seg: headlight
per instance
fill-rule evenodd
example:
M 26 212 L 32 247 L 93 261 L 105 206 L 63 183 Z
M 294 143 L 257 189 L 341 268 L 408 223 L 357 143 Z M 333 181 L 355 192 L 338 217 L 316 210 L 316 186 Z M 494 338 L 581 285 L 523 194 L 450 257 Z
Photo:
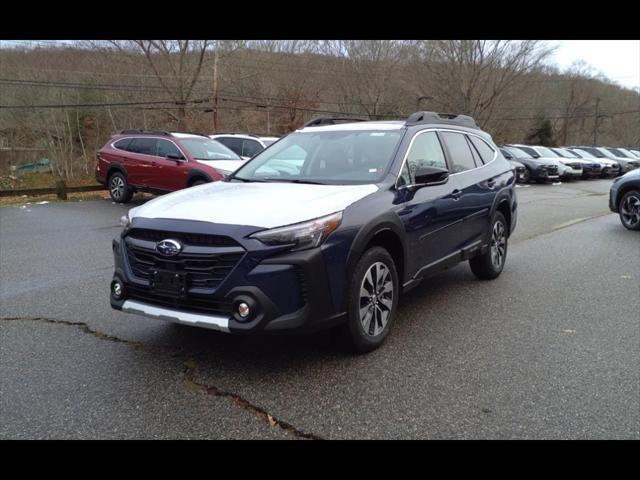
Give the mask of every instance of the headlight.
M 269 246 L 284 245 L 292 245 L 292 250 L 302 250 L 319 246 L 328 236 L 332 232 L 340 225 L 342 218 L 342 212 L 339 212 L 329 215 L 305 222 L 283 227 L 276 228 L 259 232 L 249 237 L 256 239 Z
M 125 228 L 129 227 L 130 221 L 128 213 L 127 215 L 123 215 L 120 219 L 120 225 Z

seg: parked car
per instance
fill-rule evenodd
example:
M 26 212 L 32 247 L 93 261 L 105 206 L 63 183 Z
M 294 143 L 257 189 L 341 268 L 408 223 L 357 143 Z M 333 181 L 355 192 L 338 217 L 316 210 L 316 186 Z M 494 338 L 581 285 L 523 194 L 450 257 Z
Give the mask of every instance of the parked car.
M 630 149 L 619 147 L 616 149 L 624 153 L 627 157 L 635 160 L 636 159 L 640 159 L 640 152 L 636 153 L 635 153 Z
M 609 206 L 612 211 L 619 214 L 622 225 L 630 230 L 640 230 L 640 169 L 636 169 L 622 176 L 615 179 L 610 189 L 609 202 Z
M 630 152 L 634 154 L 637 158 L 640 158 L 640 150 L 634 149 L 629 149 Z
M 600 176 L 601 178 L 614 177 L 618 176 L 620 173 L 620 164 L 617 162 L 608 158 L 603 155 L 598 157 L 586 150 L 581 148 L 573 147 L 563 147 L 581 156 L 582 159 L 596 161 L 602 165 L 602 171 Z
M 244 163 L 242 159 L 228 148 L 204 135 L 145 130 L 125 130 L 114 136 L 98 151 L 95 175 L 98 182 L 108 187 L 112 200 L 118 203 L 128 203 L 136 191 L 143 191 L 157 193 L 166 193 L 208 182 L 220 180 Z
M 528 176 L 524 179 L 524 183 L 533 180 L 539 183 L 550 182 L 556 182 L 560 180 L 559 169 L 559 162 L 551 161 L 547 161 L 544 159 L 535 158 L 532 154 L 522 149 L 509 145 L 504 145 L 500 147 L 511 154 L 515 159 L 523 164 L 527 169 Z
M 231 133 L 224 133 L 220 134 L 209 135 L 209 137 L 223 144 L 240 156 L 245 160 L 254 156 L 279 139 L 278 137 L 262 137 L 254 135 Z
M 569 159 L 574 162 L 580 162 L 582 166 L 582 178 L 584 179 L 596 177 L 600 176 L 602 172 L 602 164 L 594 160 L 584 159 L 577 153 L 568 149 L 559 147 L 551 148 L 552 151 L 565 158 Z
M 567 159 L 559 155 L 548 147 L 540 146 L 530 146 L 520 145 L 519 148 L 526 149 L 534 156 L 540 159 L 543 159 L 547 161 L 556 161 L 559 165 L 559 173 L 561 180 L 566 180 L 579 179 L 582 177 L 583 171 L 581 163 L 574 160 Z
M 606 158 L 617 162 L 620 166 L 619 176 L 640 166 L 640 161 L 636 159 L 632 159 L 625 156 L 619 156 L 613 153 L 610 149 L 602 147 L 596 147 L 580 146 L 576 147 L 586 151 L 599 158 Z
M 500 155 L 489 134 L 482 131 L 470 117 L 416 111 L 405 121 L 381 121 L 312 126 L 297 130 L 254 157 L 223 181 L 159 197 L 130 210 L 122 222 L 125 228 L 113 241 L 115 272 L 111 285 L 111 306 L 117 310 L 234 333 L 247 333 L 310 330 L 339 326 L 358 352 L 377 348 L 388 335 L 395 318 L 400 294 L 418 284 L 425 276 L 468 260 L 473 273 L 480 279 L 495 279 L 505 267 L 508 239 L 517 224 L 517 208 L 514 174 L 510 164 Z M 278 167 L 287 160 L 291 168 L 282 170 Z
M 503 147 L 499 147 L 499 150 L 502 154 L 510 163 L 516 174 L 516 181 L 519 183 L 528 183 L 530 176 L 528 170 L 524 164 L 516 160 L 512 154 Z

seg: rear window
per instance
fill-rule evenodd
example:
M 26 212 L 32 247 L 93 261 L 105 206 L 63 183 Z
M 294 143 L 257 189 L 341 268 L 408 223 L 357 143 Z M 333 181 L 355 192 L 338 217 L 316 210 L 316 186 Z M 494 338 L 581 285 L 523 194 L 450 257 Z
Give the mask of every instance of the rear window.
M 495 150 L 490 146 L 483 140 L 479 138 L 472 135 L 467 136 L 471 142 L 476 149 L 480 156 L 484 164 L 486 164 L 493 160 L 495 156 Z
M 116 141 L 113 145 L 114 147 L 121 150 L 127 151 L 132 139 L 130 138 L 126 138 Z
M 476 166 L 470 146 L 466 139 L 464 134 L 448 132 L 441 132 L 442 137 L 450 155 L 452 173 L 457 173 L 476 168 Z
M 129 151 L 140 154 L 155 156 L 157 147 L 157 140 L 152 138 L 134 138 L 131 142 L 128 148 Z

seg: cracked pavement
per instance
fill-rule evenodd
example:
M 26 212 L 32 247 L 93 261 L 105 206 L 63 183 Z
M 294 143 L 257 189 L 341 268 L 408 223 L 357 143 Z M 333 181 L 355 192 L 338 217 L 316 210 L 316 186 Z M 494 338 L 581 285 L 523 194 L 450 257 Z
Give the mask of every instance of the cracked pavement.
M 607 207 L 609 179 L 558 185 L 535 185 L 518 189 L 519 224 L 510 242 L 506 269 L 495 282 L 478 282 L 465 263 L 429 279 L 402 299 L 392 335 L 381 349 L 363 357 L 346 352 L 331 331 L 310 335 L 242 337 L 156 321 L 111 310 L 107 299 L 112 270 L 111 239 L 119 230 L 118 219 L 129 208 L 106 201 L 57 203 L 0 209 L 0 438 L 257 438 L 278 439 L 387 438 L 640 438 L 640 235 L 625 230 Z

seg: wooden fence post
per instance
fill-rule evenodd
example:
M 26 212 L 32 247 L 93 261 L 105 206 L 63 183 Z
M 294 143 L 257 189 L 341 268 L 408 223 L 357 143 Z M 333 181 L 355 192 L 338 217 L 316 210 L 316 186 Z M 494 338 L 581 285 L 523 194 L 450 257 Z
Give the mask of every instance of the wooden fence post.
M 57 198 L 61 200 L 67 200 L 67 198 L 66 185 L 64 180 L 61 180 L 56 182 L 56 190 Z

